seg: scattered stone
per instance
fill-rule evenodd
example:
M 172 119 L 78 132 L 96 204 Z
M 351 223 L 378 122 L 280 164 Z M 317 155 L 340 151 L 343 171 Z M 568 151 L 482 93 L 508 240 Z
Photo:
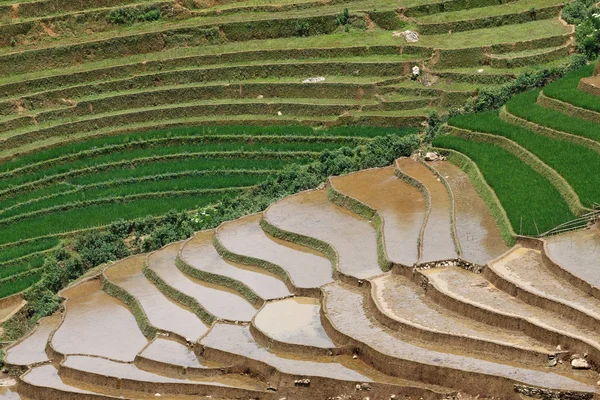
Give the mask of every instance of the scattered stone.
M 427 152 L 424 157 L 425 161 L 440 161 L 445 160 L 445 157 L 444 157 L 439 154 L 435 152 Z
M 591 367 L 587 360 L 586 360 L 582 358 L 576 358 L 571 361 L 571 365 L 573 369 L 591 369 Z
M 392 35 L 394 36 L 392 37 L 404 37 L 407 42 L 411 43 L 418 42 L 419 38 L 418 33 L 414 31 L 407 30 L 402 32 L 398 31 L 394 31 Z
M 356 390 L 361 391 L 367 391 L 371 390 L 371 385 L 368 383 L 361 383 L 356 385 Z
M 294 385 L 296 386 L 303 387 L 309 387 L 311 382 L 310 379 L 304 378 L 306 379 L 299 379 L 294 381 Z
M 353 354 L 352 358 L 355 359 L 357 359 L 359 357 L 355 354 Z
M 562 349 L 560 344 L 556 346 L 556 350 L 559 351 L 563 350 Z
M 547 367 L 553 367 L 557 365 L 557 363 L 558 363 L 555 355 L 549 355 L 548 358 Z
M 6 387 L 13 386 L 17 384 L 17 382 L 14 378 L 10 377 L 8 377 L 6 378 L 0 379 L 0 387 Z
M 161 397 L 161 394 L 160 393 L 156 393 L 155 396 L 156 397 Z
M 302 83 L 317 83 L 325 81 L 326 78 L 322 76 L 318 77 L 311 77 L 304 80 L 303 81 Z
M 484 71 L 484 69 L 478 69 L 477 72 L 479 73 L 483 73 Z
M 258 94 L 257 99 L 262 99 L 265 97 L 263 95 L 259 95 Z
M 282 112 L 280 111 L 279 110 L 277 114 L 279 115 L 277 116 L 282 116 Z
M 278 389 L 272 386 L 268 386 L 266 390 L 269 391 L 273 392 L 277 392 Z

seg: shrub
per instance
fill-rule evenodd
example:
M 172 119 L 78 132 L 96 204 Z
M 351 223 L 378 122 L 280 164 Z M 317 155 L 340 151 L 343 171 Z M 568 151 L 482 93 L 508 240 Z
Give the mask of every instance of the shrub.
M 145 22 L 156 21 L 161 18 L 161 14 L 160 9 L 154 6 L 141 9 L 135 8 L 118 8 L 111 11 L 106 18 L 109 23 L 120 25 L 129 25 L 138 22 Z
M 294 35 L 297 36 L 302 37 L 309 36 L 311 27 L 309 23 L 305 21 L 296 21 L 295 26 L 295 30 Z
M 350 19 L 350 14 L 348 8 L 344 8 L 343 12 L 337 15 L 336 19 L 336 23 L 339 25 L 343 25 L 341 26 L 347 25 Z
M 79 254 L 85 268 L 88 269 L 109 261 L 123 258 L 129 255 L 129 251 L 122 238 L 111 233 L 94 232 L 83 234 L 76 242 L 75 249 Z

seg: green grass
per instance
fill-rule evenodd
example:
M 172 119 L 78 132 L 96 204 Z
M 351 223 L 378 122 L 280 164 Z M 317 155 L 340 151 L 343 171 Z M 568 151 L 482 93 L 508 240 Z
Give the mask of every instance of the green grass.
M 562 0 L 520 0 L 494 6 L 473 8 L 458 11 L 438 13 L 418 18 L 419 23 L 438 23 L 478 19 L 482 19 L 487 17 L 526 12 L 530 11 L 531 9 L 547 7 L 562 4 Z
M 478 132 L 489 133 L 505 137 L 512 140 L 531 152 L 561 175 L 571 186 L 575 191 L 584 205 L 590 207 L 596 202 L 600 202 L 600 156 L 597 152 L 585 146 L 565 140 L 559 140 L 540 135 L 528 130 L 508 123 L 500 119 L 497 111 L 486 112 L 455 117 L 448 121 L 450 125 Z
M 10 243 L 20 240 L 41 236 L 52 235 L 70 231 L 106 225 L 121 219 L 132 219 L 150 216 L 156 216 L 164 214 L 170 210 L 187 210 L 199 208 L 216 202 L 229 194 L 218 194 L 198 196 L 196 193 L 189 195 L 180 195 L 173 197 L 141 199 L 125 202 L 118 202 L 96 205 L 49 214 L 23 220 L 3 228 L 3 233 L 0 239 L 0 244 Z
M 590 64 L 578 70 L 567 74 L 562 78 L 546 86 L 543 91 L 546 96 L 569 103 L 575 106 L 594 111 L 600 112 L 600 102 L 599 97 L 583 91 L 576 88 L 582 78 L 591 76 L 593 74 L 594 64 Z
M 28 288 L 37 282 L 41 277 L 42 271 L 38 270 L 33 274 L 28 274 L 22 278 L 18 278 L 9 282 L 0 283 L 0 298 L 8 297 L 9 296 L 20 292 Z
M 507 109 L 511 114 L 543 126 L 556 130 L 588 138 L 593 140 L 600 141 L 600 129 L 597 123 L 581 119 L 564 114 L 552 109 L 548 109 L 537 104 L 537 98 L 540 92 L 540 89 L 517 95 L 510 100 L 506 105 Z
M 113 145 L 121 145 L 134 142 L 138 142 L 171 137 L 198 137 L 214 135 L 274 136 L 338 136 L 361 137 L 373 137 L 388 134 L 399 134 L 404 135 L 416 132 L 415 128 L 398 128 L 356 127 L 339 127 L 327 129 L 316 129 L 305 126 L 271 126 L 267 127 L 253 126 L 217 126 L 215 127 L 183 127 L 145 131 L 119 135 L 101 137 L 69 144 L 17 157 L 0 165 L 0 172 L 8 171 L 30 165 L 89 150 L 102 148 Z
M 44 260 L 44 256 L 37 256 L 26 262 L 16 264 L 6 267 L 0 268 L 0 280 L 12 276 L 34 269 L 42 267 Z
M 0 262 L 2 263 L 18 258 L 25 256 L 29 254 L 46 250 L 53 248 L 59 244 L 59 240 L 55 238 L 48 238 L 39 240 L 25 244 L 20 244 L 18 246 L 0 249 Z
M 86 187 L 70 192 L 38 199 L 0 212 L 0 220 L 28 213 L 77 202 L 105 198 L 129 196 L 147 193 L 154 193 L 176 191 L 243 187 L 256 185 L 266 179 L 267 174 L 254 173 L 232 174 L 225 172 L 217 175 L 201 176 L 197 174 L 190 176 L 171 177 L 170 179 L 161 179 L 149 176 L 147 181 L 140 182 L 114 181 L 107 185 L 98 187 Z
M 258 139 L 252 143 L 226 143 L 204 144 L 186 144 L 167 145 L 147 148 L 129 149 L 77 160 L 72 162 L 53 166 L 31 173 L 0 180 L 0 189 L 4 189 L 40 179 L 49 176 L 110 163 L 131 161 L 133 167 L 135 164 L 135 160 L 148 157 L 166 156 L 173 154 L 220 152 L 292 152 L 299 151 L 318 152 L 323 150 L 341 147 L 335 143 L 294 143 L 262 144 Z
M 467 140 L 452 136 L 438 136 L 433 143 L 438 147 L 453 149 L 464 154 L 473 160 L 478 166 L 487 182 L 495 192 L 506 212 L 516 234 L 536 235 L 575 218 L 555 187 L 546 179 L 511 153 L 493 144 Z

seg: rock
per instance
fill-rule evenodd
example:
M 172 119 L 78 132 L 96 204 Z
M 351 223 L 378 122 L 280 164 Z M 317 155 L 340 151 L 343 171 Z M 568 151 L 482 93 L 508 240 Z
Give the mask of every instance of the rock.
M 436 161 L 441 159 L 441 156 L 438 154 L 434 152 L 427 152 L 424 157 L 425 161 Z
M 553 367 L 557 365 L 557 361 L 556 356 L 552 355 L 549 355 L 548 358 L 547 367 Z
M 393 32 L 393 37 L 398 37 L 403 36 L 407 42 L 411 43 L 418 42 L 419 38 L 418 33 L 414 31 L 407 30 L 402 32 L 397 31 Z
M 265 97 L 263 95 L 259 95 L 258 94 L 257 99 L 262 99 Z
M 304 80 L 303 81 L 302 83 L 317 83 L 325 81 L 326 78 L 321 76 L 319 77 L 311 77 Z
M 590 369 L 591 367 L 589 363 L 584 359 L 582 358 L 576 358 L 572 360 L 571 363 L 573 369 Z
M 478 69 L 477 72 L 479 73 L 483 73 L 484 71 L 484 69 Z
M 277 114 L 279 115 L 277 116 L 282 116 L 282 112 L 280 111 L 279 110 Z

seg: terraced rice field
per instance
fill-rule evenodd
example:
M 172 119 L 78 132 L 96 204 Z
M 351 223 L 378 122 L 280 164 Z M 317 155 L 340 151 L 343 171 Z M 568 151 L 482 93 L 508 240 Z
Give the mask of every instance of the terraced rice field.
M 592 221 L 600 199 L 596 172 L 600 166 L 600 148 L 598 140 L 598 96 L 585 90 L 585 80 L 592 75 L 595 67 L 591 64 L 542 88 L 517 95 L 508 102 L 501 110 L 461 116 L 450 119 L 449 126 L 450 135 L 440 136 L 435 140 L 434 145 L 456 151 L 450 157 L 465 170 L 472 169 L 472 162 L 476 164 L 487 183 L 481 182 L 480 192 L 495 193 L 489 197 L 488 203 L 501 203 L 510 222 L 508 229 L 520 234 L 538 236 L 550 231 L 581 227 Z M 503 218 L 498 212 L 498 218 Z
M 170 399 L 214 398 L 309 399 L 334 397 L 387 399 L 399 397 L 441 399 L 451 396 L 490 398 L 522 398 L 591 399 L 597 395 L 597 368 L 600 352 L 597 278 L 592 271 L 600 267 L 589 245 L 600 240 L 597 228 L 541 239 L 521 239 L 512 249 L 503 244 L 502 233 L 464 172 L 447 161 L 427 163 L 404 157 L 390 167 L 366 170 L 331 178 L 326 188 L 302 192 L 273 204 L 266 211 L 227 223 L 146 255 L 138 255 L 116 262 L 61 293 L 66 299 L 64 312 L 42 319 L 32 334 L 8 348 L 5 363 L 22 371 L 17 387 L 2 398 L 112 398 L 143 399 L 158 396 Z M 592 370 L 571 369 L 569 359 L 583 353 Z M 427 243 L 431 226 L 438 228 L 439 249 Z M 576 257 L 585 257 L 585 268 Z

